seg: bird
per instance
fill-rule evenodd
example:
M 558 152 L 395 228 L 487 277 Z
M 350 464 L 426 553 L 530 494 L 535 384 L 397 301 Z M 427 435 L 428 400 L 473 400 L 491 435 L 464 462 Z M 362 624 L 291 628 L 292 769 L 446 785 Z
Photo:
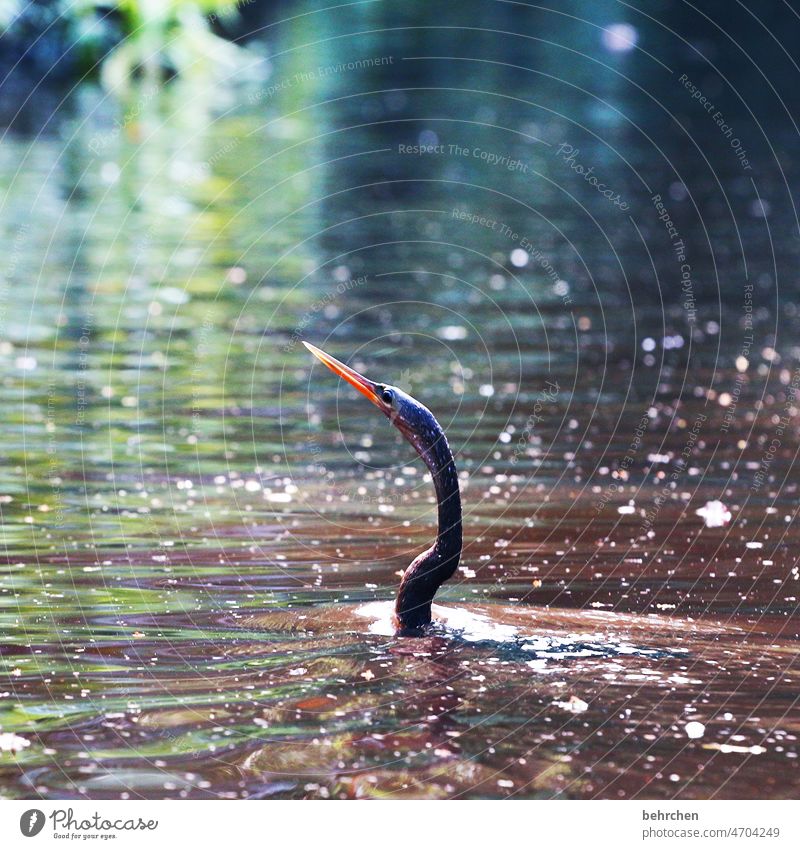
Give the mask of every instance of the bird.
M 394 607 L 394 614 L 399 632 L 420 632 L 431 624 L 433 599 L 440 586 L 454 575 L 461 559 L 463 545 L 461 496 L 455 459 L 443 429 L 431 411 L 422 403 L 396 386 L 370 380 L 309 342 L 303 341 L 303 345 L 322 363 L 366 397 L 381 411 L 415 449 L 431 473 L 438 506 L 438 531 L 433 545 L 416 557 L 403 573 Z
M 603 611 L 520 605 L 491 599 L 456 606 L 432 604 L 441 585 L 453 577 L 460 563 L 463 545 L 461 493 L 455 459 L 441 425 L 426 406 L 396 386 L 372 381 L 305 340 L 302 344 L 323 364 L 369 399 L 415 448 L 432 475 L 438 506 L 438 528 L 435 543 L 413 560 L 403 573 L 391 615 L 388 602 L 374 601 L 360 605 L 356 610 L 321 604 L 315 607 L 315 616 L 311 620 L 303 607 L 302 632 L 313 634 L 315 639 L 334 633 L 363 634 L 364 630 L 382 636 L 428 638 L 432 651 L 441 641 L 499 647 L 534 664 L 574 658 L 578 663 L 611 661 L 618 665 L 620 658 L 682 656 L 686 649 L 676 644 L 675 626 L 671 619 L 657 624 L 651 616 Z M 268 628 L 271 633 L 297 633 L 298 622 L 291 609 L 281 608 L 254 614 L 246 621 L 249 627 Z M 718 635 L 718 624 L 708 628 L 708 634 Z

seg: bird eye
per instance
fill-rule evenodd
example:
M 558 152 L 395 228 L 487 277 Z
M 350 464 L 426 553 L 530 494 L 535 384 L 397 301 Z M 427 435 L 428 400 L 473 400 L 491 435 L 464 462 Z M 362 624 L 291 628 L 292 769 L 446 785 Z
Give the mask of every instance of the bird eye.
M 388 389 L 384 389 L 381 395 L 383 402 L 387 404 L 391 404 L 394 397 L 392 391 Z

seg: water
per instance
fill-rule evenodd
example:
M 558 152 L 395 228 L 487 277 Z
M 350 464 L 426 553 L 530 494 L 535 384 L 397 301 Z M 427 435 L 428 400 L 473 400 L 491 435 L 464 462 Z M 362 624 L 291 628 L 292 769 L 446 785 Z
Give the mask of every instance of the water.
M 208 90 L 175 87 L 119 107 L 89 85 L 69 94 L 48 124 L 32 106 L 3 139 L 0 792 L 7 797 L 579 797 L 579 798 L 797 797 L 797 310 L 792 298 L 796 224 L 781 167 L 789 137 L 781 111 L 749 113 L 715 83 L 688 47 L 672 45 L 659 57 L 608 55 L 590 27 L 497 10 L 494 30 L 518 29 L 544 42 L 456 29 L 409 30 L 428 21 L 404 10 L 384 30 L 354 38 L 348 32 L 380 29 L 355 10 L 277 26 L 269 35 L 271 74 L 213 99 Z M 298 343 L 305 337 L 377 379 L 413 392 L 437 413 L 457 456 L 466 508 L 462 569 L 437 597 L 442 622 L 423 638 L 396 637 L 388 622 L 399 572 L 428 544 L 435 531 L 431 482 L 407 444 L 366 401 L 319 366 Z M 684 73 L 702 83 L 743 136 L 752 167 L 674 78 Z M 466 4 L 447 25 L 486 26 L 478 5 Z M 594 56 L 565 64 L 556 41 Z M 397 145 L 444 146 L 419 156 Z M 593 168 L 608 197 L 578 169 Z M 336 64 L 383 57 L 367 68 Z

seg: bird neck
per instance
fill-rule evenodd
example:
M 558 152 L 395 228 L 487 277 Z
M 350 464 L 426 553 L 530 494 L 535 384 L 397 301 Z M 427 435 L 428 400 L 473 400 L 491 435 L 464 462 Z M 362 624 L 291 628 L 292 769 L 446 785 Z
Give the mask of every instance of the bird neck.
M 435 460 L 435 464 L 428 466 L 432 475 L 438 503 L 438 532 L 434 548 L 440 556 L 449 559 L 455 558 L 451 572 L 443 580 L 450 577 L 457 566 L 462 547 L 462 513 L 458 475 L 453 457 L 443 432 L 437 444 L 441 446 L 441 455 Z
M 407 438 L 419 453 L 432 475 L 438 504 L 438 533 L 434 545 L 414 560 L 404 573 L 398 593 L 396 605 L 396 614 L 401 626 L 408 629 L 416 629 L 431 622 L 431 602 L 440 585 L 454 574 L 459 562 L 462 549 L 462 514 L 458 476 L 453 455 L 444 433 L 431 414 L 432 426 L 422 435 L 408 433 Z

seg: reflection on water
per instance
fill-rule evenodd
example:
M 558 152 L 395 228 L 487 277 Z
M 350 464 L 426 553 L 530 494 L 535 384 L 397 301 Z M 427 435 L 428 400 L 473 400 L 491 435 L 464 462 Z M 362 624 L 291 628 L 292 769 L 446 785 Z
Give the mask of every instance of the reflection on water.
M 41 136 L 8 135 L 0 149 L 2 257 L 3 464 L 0 473 L 3 555 L 0 576 L 0 793 L 11 797 L 384 797 L 388 796 L 793 797 L 798 791 L 796 484 L 792 478 L 796 432 L 797 309 L 775 286 L 793 261 L 787 196 L 766 153 L 760 161 L 756 187 L 701 114 L 691 116 L 692 137 L 714 161 L 714 174 L 642 92 L 631 92 L 619 67 L 586 59 L 565 70 L 556 45 L 509 38 L 503 66 L 492 62 L 498 35 L 441 30 L 424 45 L 414 29 L 322 42 L 309 37 L 306 20 L 272 34 L 273 73 L 263 90 L 235 92 L 223 105 L 177 89 L 145 99 L 136 118 L 115 131 L 115 107 L 87 89 L 72 97 Z M 423 398 L 445 425 L 462 473 L 466 544 L 461 570 L 440 595 L 442 624 L 416 640 L 393 635 L 387 610 L 399 573 L 430 540 L 435 514 L 431 484 L 409 449 L 363 399 L 331 380 L 309 380 L 312 362 L 297 340 L 306 336 L 376 379 L 387 379 Z M 692 99 L 639 56 L 633 70 L 677 114 L 691 111 Z M 611 202 L 577 171 L 575 163 L 594 168 L 629 208 Z M 659 192 L 687 255 L 676 265 L 675 242 L 651 197 Z M 329 36 L 363 28 L 347 14 L 317 26 Z M 350 70 L 320 71 L 361 55 L 393 60 Z M 596 42 L 560 23 L 562 36 L 592 52 Z M 399 144 L 441 147 L 441 152 L 401 152 Z

